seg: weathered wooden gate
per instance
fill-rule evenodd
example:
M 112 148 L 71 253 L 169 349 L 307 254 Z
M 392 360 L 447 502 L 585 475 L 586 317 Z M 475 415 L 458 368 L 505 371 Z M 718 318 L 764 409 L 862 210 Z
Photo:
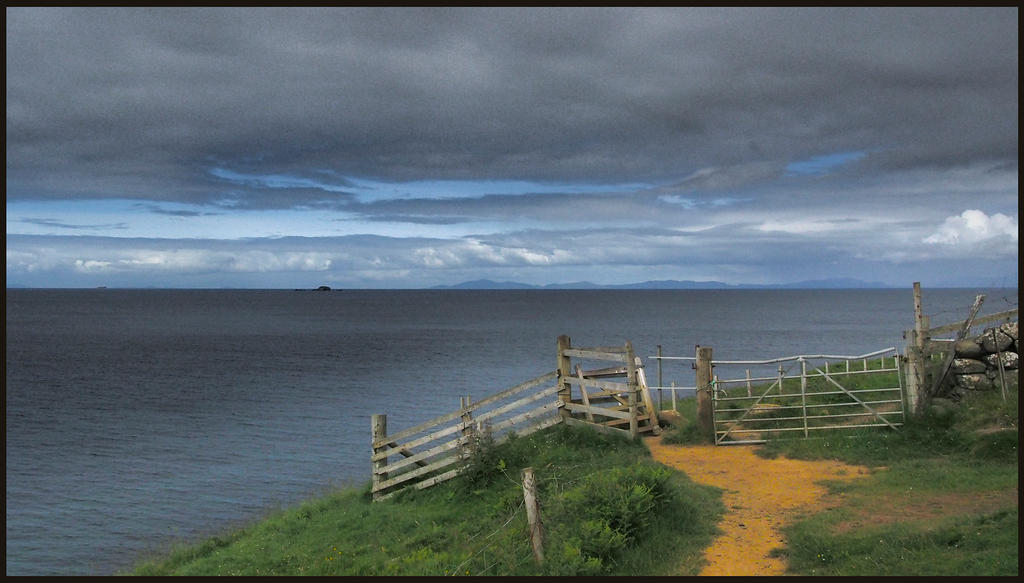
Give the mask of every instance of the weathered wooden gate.
M 558 355 L 560 391 L 560 398 L 564 405 L 562 414 L 565 421 L 570 424 L 587 423 L 601 431 L 616 432 L 635 438 L 641 433 L 650 432 L 656 435 L 661 432 L 657 419 L 657 413 L 648 390 L 642 362 L 634 353 L 630 341 L 621 346 L 588 348 L 573 348 L 567 335 L 558 338 Z M 583 368 L 584 361 L 614 361 L 615 366 L 587 370 Z M 574 397 L 573 386 L 579 387 L 579 398 Z M 572 358 L 579 359 L 573 367 Z M 623 378 L 625 382 L 608 379 Z
M 772 437 L 788 435 L 809 437 L 815 431 L 872 427 L 895 428 L 903 424 L 905 417 L 904 399 L 898 351 L 893 347 L 858 356 L 804 355 L 757 361 L 713 361 L 713 367 L 778 365 L 775 376 L 751 378 L 748 372 L 743 378 L 723 379 L 716 375 L 711 384 L 715 444 L 719 445 L 763 443 Z

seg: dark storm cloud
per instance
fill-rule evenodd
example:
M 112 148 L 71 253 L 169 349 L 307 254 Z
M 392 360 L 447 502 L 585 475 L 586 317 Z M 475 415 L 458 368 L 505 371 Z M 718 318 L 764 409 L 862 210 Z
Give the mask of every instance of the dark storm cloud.
M 344 176 L 393 181 L 429 179 L 496 179 L 679 182 L 709 168 L 763 172 L 797 160 L 840 151 L 868 150 L 861 172 L 983 164 L 1017 165 L 1017 12 L 1015 8 L 802 9 L 798 8 L 585 8 L 298 8 L 7 8 L 7 193 L 9 198 L 111 197 L 229 205 L 235 208 L 341 208 L 347 205 Z M 316 185 L 329 170 L 339 178 L 323 186 L 281 187 L 227 181 L 210 173 L 217 167 L 234 173 L 307 177 Z
M 127 223 L 93 224 L 69 224 L 58 220 L 43 218 L 23 218 L 19 222 L 48 227 L 53 227 L 61 229 L 78 230 L 98 230 L 121 229 L 127 229 Z
M 610 193 L 555 193 L 504 194 L 486 195 L 474 198 L 387 200 L 349 206 L 348 210 L 370 220 L 391 221 L 430 222 L 432 217 L 443 218 L 443 224 L 478 221 L 504 221 L 527 220 L 560 222 L 619 221 L 626 217 L 633 217 L 639 220 L 657 210 L 650 205 L 660 206 L 663 212 L 674 210 L 671 205 L 659 204 L 655 195 L 644 192 Z
M 155 204 L 139 203 L 135 203 L 134 208 L 144 210 L 155 214 L 186 218 L 206 216 L 215 216 L 221 213 L 204 212 L 180 209 L 167 209 Z
M 250 210 L 300 209 L 334 211 L 341 210 L 351 203 L 352 195 L 345 193 L 330 192 L 313 188 L 269 188 L 263 187 L 253 188 L 232 186 L 218 192 L 218 198 L 209 202 L 223 209 Z

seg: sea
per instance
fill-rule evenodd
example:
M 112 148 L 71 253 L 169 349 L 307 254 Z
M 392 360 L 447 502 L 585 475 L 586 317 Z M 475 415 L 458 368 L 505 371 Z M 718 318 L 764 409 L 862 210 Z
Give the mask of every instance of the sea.
M 556 369 L 557 336 L 569 335 L 573 346 L 615 346 L 631 342 L 652 383 L 658 355 L 692 357 L 697 345 L 712 347 L 714 359 L 757 360 L 804 354 L 859 355 L 890 347 L 904 350 L 903 332 L 914 324 L 913 291 L 908 289 L 809 290 L 272 290 L 8 289 L 6 295 L 6 575 L 106 575 L 120 573 L 179 544 L 228 531 L 338 488 L 365 487 L 370 478 L 370 417 L 383 412 L 393 433 L 456 409 L 463 394 L 476 400 Z M 1017 307 L 1017 289 L 926 289 L 922 291 L 924 312 L 935 326 L 964 319 L 977 294 L 986 294 L 982 315 Z M 662 359 L 661 385 L 693 386 L 690 361 Z

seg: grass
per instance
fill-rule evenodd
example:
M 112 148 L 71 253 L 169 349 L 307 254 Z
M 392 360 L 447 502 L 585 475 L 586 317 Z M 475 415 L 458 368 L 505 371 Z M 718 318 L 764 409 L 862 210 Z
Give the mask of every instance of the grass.
M 652 461 L 644 444 L 583 429 L 561 425 L 480 451 L 462 477 L 422 491 L 409 490 L 383 502 L 370 502 L 369 489 L 342 491 L 274 515 L 257 524 L 192 545 L 184 545 L 139 564 L 130 575 L 601 575 L 698 573 L 703 561 L 702 552 L 717 531 L 715 526 L 724 510 L 718 489 L 695 484 L 684 475 Z M 534 467 L 545 535 L 545 560 L 542 566 L 534 562 L 528 535 L 520 477 L 522 467 Z
M 1018 574 L 1018 513 L 1015 507 L 990 513 L 931 520 L 924 524 L 902 522 L 882 527 L 867 528 L 841 536 L 818 536 L 830 530 L 829 516 L 824 516 L 806 521 L 800 526 L 789 529 L 787 535 L 790 541 L 788 556 L 791 572 L 804 575 L 938 576 L 976 575 L 981 576 L 1006 576 Z
M 997 391 L 977 397 L 953 410 L 912 419 L 898 431 L 876 430 L 844 435 L 835 433 L 820 439 L 772 441 L 760 450 L 761 455 L 808 459 L 833 459 L 885 469 L 859 481 L 830 485 L 830 492 L 842 495 L 842 504 L 788 526 L 784 531 L 789 542 L 785 552 L 793 575 L 1017 575 L 1019 567 L 1018 476 L 1019 441 L 1016 392 L 1011 393 L 1005 404 Z
M 794 459 L 833 459 L 877 469 L 870 476 L 849 482 L 828 483 L 829 491 L 841 498 L 838 506 L 809 516 L 783 529 L 788 543 L 779 553 L 787 558 L 789 575 L 860 575 L 1017 575 L 1019 570 L 1018 499 L 1019 421 L 1018 392 L 1010 391 L 1005 402 L 998 390 L 976 394 L 953 407 L 934 408 L 922 417 L 908 419 L 900 429 L 874 428 L 821 432 L 810 438 L 773 439 L 756 451 L 764 457 L 785 456 Z M 667 432 L 664 442 L 687 444 L 708 442 L 697 432 L 695 399 L 679 401 L 677 409 L 688 422 Z M 873 383 L 892 383 L 880 376 L 866 377 Z
M 706 438 L 699 432 L 699 428 L 696 422 L 697 416 L 696 398 L 684 398 L 676 401 L 676 411 L 682 421 L 679 426 L 666 428 L 662 438 L 663 443 L 670 444 L 687 445 L 711 443 L 711 440 Z

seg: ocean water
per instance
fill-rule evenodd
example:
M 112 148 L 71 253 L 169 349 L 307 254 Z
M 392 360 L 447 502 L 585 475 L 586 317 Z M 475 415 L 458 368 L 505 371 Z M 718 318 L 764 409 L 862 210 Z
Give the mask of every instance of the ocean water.
M 143 557 L 247 522 L 337 487 L 361 486 L 369 481 L 370 415 L 384 412 L 394 432 L 457 408 L 460 394 L 480 398 L 555 369 L 557 335 L 568 334 L 575 346 L 609 346 L 631 341 L 646 364 L 651 385 L 658 345 L 666 356 L 693 356 L 695 344 L 713 347 L 715 359 L 764 359 L 801 354 L 861 354 L 892 346 L 903 349 L 902 331 L 913 326 L 912 290 L 644 290 L 407 291 L 161 290 L 6 290 L 6 574 L 11 575 L 104 575 L 126 569 Z M 977 292 L 987 294 L 982 315 L 1016 307 L 1017 290 L 924 290 L 924 310 L 936 325 L 963 319 Z M 693 385 L 693 370 L 683 361 L 665 365 L 663 384 Z

